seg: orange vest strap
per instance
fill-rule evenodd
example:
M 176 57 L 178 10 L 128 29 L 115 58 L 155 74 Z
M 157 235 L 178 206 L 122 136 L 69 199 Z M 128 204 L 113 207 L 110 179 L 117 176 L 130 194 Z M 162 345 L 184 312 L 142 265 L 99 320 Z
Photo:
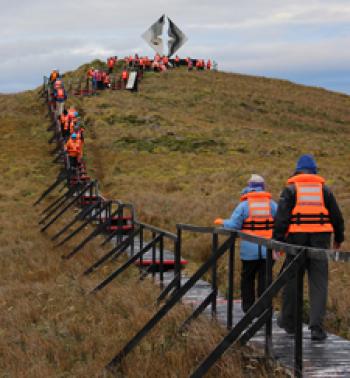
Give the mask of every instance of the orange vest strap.
M 266 198 L 271 199 L 272 197 L 270 193 L 262 191 L 253 191 L 242 195 L 240 199 L 243 201 L 247 200 L 250 198 Z
M 314 174 L 298 174 L 288 179 L 287 184 L 291 184 L 300 182 L 303 183 L 310 183 L 308 182 L 315 183 L 319 183 L 323 184 L 325 183 L 325 179 L 322 177 L 318 175 Z

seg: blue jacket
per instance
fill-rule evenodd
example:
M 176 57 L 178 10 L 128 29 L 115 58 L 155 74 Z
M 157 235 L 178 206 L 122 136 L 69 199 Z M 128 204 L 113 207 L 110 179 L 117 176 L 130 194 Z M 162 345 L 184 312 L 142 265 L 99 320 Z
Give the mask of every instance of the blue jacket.
M 240 203 L 234 210 L 232 214 L 230 219 L 225 219 L 223 224 L 224 228 L 232 228 L 237 230 L 241 230 L 244 220 L 249 217 L 249 209 L 247 200 Z M 258 245 L 241 239 L 240 244 L 240 256 L 242 260 L 256 260 L 260 258 L 259 253 Z M 270 200 L 271 212 L 272 216 L 275 217 L 277 210 L 277 206 L 276 201 Z M 245 188 L 241 193 L 244 194 L 254 191 L 261 191 L 261 190 Z M 266 248 L 262 246 L 262 258 L 266 258 Z

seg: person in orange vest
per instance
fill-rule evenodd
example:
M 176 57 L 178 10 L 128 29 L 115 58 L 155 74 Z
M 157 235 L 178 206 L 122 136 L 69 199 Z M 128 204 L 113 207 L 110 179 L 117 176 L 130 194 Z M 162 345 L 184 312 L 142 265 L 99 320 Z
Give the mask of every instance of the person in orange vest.
M 144 57 L 140 57 L 139 62 L 139 67 L 141 71 L 144 71 L 145 69 L 145 59 Z
M 75 112 L 73 116 L 74 117 L 69 117 L 69 132 L 71 135 L 74 131 L 74 127 L 79 121 L 80 123 L 79 113 L 77 112 Z
M 59 88 L 62 88 L 63 87 L 63 83 L 62 79 L 58 78 L 54 81 L 53 87 L 55 91 L 56 90 Z
M 101 71 L 101 80 L 102 84 L 101 89 L 105 89 L 106 87 L 105 83 L 107 75 L 107 72 L 103 71 Z
M 123 85 L 124 89 L 125 88 L 128 80 L 129 74 L 127 69 L 125 67 L 124 70 L 122 72 L 121 77 Z
M 105 73 L 105 75 L 103 75 L 103 83 L 105 88 L 110 88 L 111 86 L 110 82 L 110 78 L 109 74 Z
M 151 61 L 147 55 L 144 60 L 145 60 L 145 70 L 149 71 L 150 70 L 152 65 Z
M 51 72 L 49 80 L 52 85 L 59 77 L 59 71 L 57 69 L 53 69 L 55 70 L 51 70 L 53 71 Z
M 265 190 L 265 181 L 260 175 L 252 174 L 248 182 L 248 186 L 241 193 L 240 203 L 234 210 L 230 219 L 217 218 L 214 222 L 216 225 L 241 231 L 249 234 L 266 238 L 272 238 L 274 219 L 278 205 L 273 201 L 270 193 Z M 266 248 L 262 247 L 260 251 L 257 244 L 243 240 L 240 241 L 240 257 L 242 262 L 241 277 L 241 290 L 242 308 L 244 312 L 248 311 L 250 307 L 254 304 L 256 296 L 255 282 L 256 278 L 258 282 L 257 293 L 259 297 L 265 289 L 266 273 Z
M 176 55 L 174 62 L 175 62 L 175 66 L 178 67 L 180 66 L 180 59 L 178 55 Z
M 77 111 L 72 105 L 68 110 L 68 123 L 72 122 L 71 121 L 75 116 L 75 114 Z
M 65 109 L 64 109 L 60 116 L 59 120 L 60 120 L 61 131 L 62 137 L 66 140 L 68 139 L 69 135 L 69 130 L 68 115 L 68 111 Z
M 203 70 L 205 66 L 204 60 L 202 59 L 197 59 L 196 64 L 197 71 L 198 70 Z
M 81 157 L 81 141 L 77 140 L 77 134 L 73 133 L 66 144 L 65 145 L 65 149 L 69 157 L 70 167 L 73 168 L 77 168 L 78 162 Z
M 94 76 L 95 76 L 94 73 L 95 70 L 94 67 L 90 67 L 87 72 L 86 77 L 86 88 L 89 92 L 90 91 L 90 87 L 92 92 L 95 90 L 96 90 L 96 82 Z
M 108 73 L 109 74 L 111 74 L 113 71 L 115 63 L 115 61 L 114 57 L 110 57 L 107 59 Z
M 317 174 L 317 165 L 312 155 L 302 155 L 298 160 L 294 175 L 288 179 L 286 186 L 281 194 L 276 215 L 273 238 L 279 241 L 302 246 L 325 249 L 329 249 L 331 244 L 331 235 L 334 234 L 333 249 L 339 249 L 344 239 L 344 220 L 334 195 L 329 187 L 325 185 L 325 179 Z M 311 339 L 318 341 L 324 340 L 327 336 L 323 326 L 326 310 L 328 287 L 328 260 L 326 252 L 318 253 L 317 259 L 312 258 L 312 251 L 306 257 L 304 268 L 308 271 L 310 313 L 309 320 L 309 326 L 311 330 Z M 282 296 L 282 308 L 277 321 L 278 325 L 288 333 L 294 334 L 295 298 L 295 279 L 290 279 L 285 286 Z M 287 255 L 284 263 L 286 267 L 294 256 Z
M 94 78 L 96 81 L 96 88 L 100 90 L 104 89 L 103 82 L 103 77 L 102 79 L 103 74 L 102 70 L 95 69 L 94 74 Z
M 80 142 L 80 154 L 79 158 L 81 159 L 83 155 L 84 143 L 84 133 L 85 129 L 80 125 L 80 121 L 77 121 L 75 125 L 74 126 L 73 133 L 77 134 L 76 135 L 76 139 Z
M 208 59 L 206 66 L 207 70 L 211 70 L 211 68 L 212 64 L 210 59 Z
M 162 62 L 165 67 L 168 68 L 169 60 L 168 56 L 166 56 L 164 55 L 162 59 Z
M 153 65 L 152 63 L 153 71 L 155 72 L 159 72 L 161 69 L 159 61 L 154 60 Z
M 62 82 L 60 84 L 56 85 L 54 92 L 54 96 L 56 104 L 56 114 L 57 120 L 63 111 L 65 102 L 67 99 L 67 95 Z M 56 84 L 57 82 L 59 80 L 56 80 Z

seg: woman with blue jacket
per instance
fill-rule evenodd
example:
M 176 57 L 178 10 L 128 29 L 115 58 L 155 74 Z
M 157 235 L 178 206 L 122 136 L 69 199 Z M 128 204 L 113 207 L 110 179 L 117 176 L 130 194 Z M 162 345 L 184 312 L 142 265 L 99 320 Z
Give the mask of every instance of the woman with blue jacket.
M 221 225 L 225 228 L 239 230 L 253 235 L 267 238 L 271 238 L 274 222 L 274 218 L 277 211 L 277 203 L 271 199 L 271 194 L 265 191 L 265 183 L 264 178 L 256 174 L 252 174 L 248 182 L 248 186 L 244 188 L 241 194 L 241 202 L 234 210 L 230 219 L 224 219 L 218 218 L 214 221 L 216 225 Z M 240 241 L 240 257 L 242 262 L 241 277 L 241 288 L 242 308 L 245 313 L 254 304 L 256 296 L 255 291 L 255 280 L 257 277 L 258 283 L 257 292 L 259 297 L 265 289 L 266 255 L 266 248 L 262 247 L 260 251 L 257 244 L 243 240 Z

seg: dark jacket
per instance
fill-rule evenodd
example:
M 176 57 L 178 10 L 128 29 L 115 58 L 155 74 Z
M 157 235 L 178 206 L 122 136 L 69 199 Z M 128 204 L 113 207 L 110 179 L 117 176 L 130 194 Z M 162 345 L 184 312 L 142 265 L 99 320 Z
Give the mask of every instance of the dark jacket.
M 298 233 L 290 234 L 286 237 L 287 232 L 292 211 L 296 204 L 296 189 L 293 183 L 284 188 L 282 192 L 279 200 L 277 212 L 275 220 L 273 235 L 273 239 L 293 244 L 295 244 L 315 247 L 318 248 L 329 248 L 330 246 L 331 233 Z M 341 244 L 344 240 L 344 220 L 335 198 L 330 188 L 324 185 L 324 203 L 329 212 L 330 219 L 334 229 L 334 241 Z

